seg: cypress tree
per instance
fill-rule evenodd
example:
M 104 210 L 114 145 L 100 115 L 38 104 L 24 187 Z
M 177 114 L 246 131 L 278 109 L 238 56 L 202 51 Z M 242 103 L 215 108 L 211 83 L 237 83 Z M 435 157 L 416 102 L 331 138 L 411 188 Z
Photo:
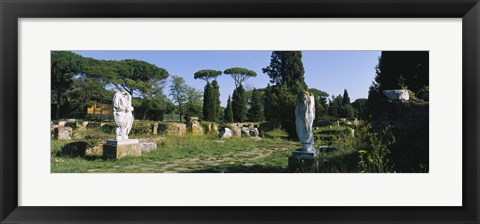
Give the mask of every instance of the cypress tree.
M 348 95 L 348 93 L 346 89 L 344 89 L 343 97 L 342 102 L 343 105 L 347 105 L 350 104 L 350 99 Z
M 212 104 L 211 104 L 213 112 L 212 115 L 213 116 L 211 121 L 214 121 L 219 118 L 221 109 L 220 106 L 220 94 L 218 82 L 215 80 L 213 81 L 212 82 L 212 90 L 211 94 L 212 100 Z
M 270 78 L 270 83 L 274 84 L 271 88 L 269 93 L 266 97 L 266 114 L 270 114 L 272 116 L 267 118 L 267 119 L 281 123 L 282 128 L 286 130 L 292 137 L 296 136 L 295 119 L 295 107 L 297 95 L 308 88 L 304 80 L 304 69 L 302 61 L 302 51 L 273 51 L 271 57 L 270 65 L 262 69 L 263 73 L 267 74 Z
M 274 118 L 274 108 L 273 101 L 272 88 L 269 83 L 265 89 L 264 106 L 264 115 L 266 119 L 266 120 L 270 121 L 274 120 L 271 118 Z
M 273 51 L 271 56 L 271 60 L 270 65 L 261 70 L 270 77 L 270 81 L 272 84 L 281 85 L 286 84 L 293 93 L 295 95 L 307 88 L 307 86 L 304 81 L 304 69 L 302 59 L 302 51 Z
M 382 51 L 376 67 L 376 75 L 372 84 L 369 89 L 366 116 L 375 116 L 376 112 L 381 109 L 381 103 L 385 98 L 382 90 L 397 89 L 401 89 L 405 88 L 415 93 L 419 92 L 420 90 L 429 86 L 429 51 Z
M 204 90 L 204 94 L 203 111 L 204 120 L 209 121 L 215 121 L 219 117 L 220 111 L 220 96 L 218 83 L 216 80 L 217 77 L 223 73 L 220 71 L 209 69 L 198 70 L 194 75 L 194 79 L 201 79 L 205 81 L 206 85 Z M 214 81 L 210 84 L 210 79 L 214 79 Z
M 203 103 L 203 114 L 204 120 L 208 121 L 212 121 L 212 115 L 213 117 L 212 108 L 212 87 L 210 83 L 208 81 L 204 88 Z
M 342 95 L 334 96 L 333 94 L 330 101 L 329 99 L 329 109 L 328 111 L 330 116 L 338 118 L 338 117 L 342 117 L 342 107 L 343 99 Z
M 247 109 L 247 101 L 245 91 L 242 85 L 240 83 L 239 86 L 235 89 L 233 93 L 232 102 L 233 118 L 235 122 L 241 122 L 245 121 L 246 117 Z
M 232 105 L 230 96 L 228 97 L 227 106 L 224 111 L 225 111 L 224 118 L 226 122 L 233 122 L 233 116 Z
M 255 88 L 252 92 L 252 94 L 250 102 L 250 108 L 248 112 L 248 117 L 250 121 L 263 121 L 264 119 L 264 111 L 262 95 L 260 91 L 256 89 Z

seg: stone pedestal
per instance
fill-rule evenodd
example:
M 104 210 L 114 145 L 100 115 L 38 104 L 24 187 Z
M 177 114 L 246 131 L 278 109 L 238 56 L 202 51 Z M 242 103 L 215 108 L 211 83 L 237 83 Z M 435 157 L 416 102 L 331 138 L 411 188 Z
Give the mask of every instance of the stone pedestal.
M 115 140 L 107 141 L 103 146 L 103 158 L 106 159 L 119 159 L 126 156 L 140 156 L 142 151 L 141 150 L 141 146 L 138 139 L 127 139 L 125 140 Z
M 302 150 L 300 148 L 299 150 L 293 151 L 291 156 L 289 156 L 288 161 L 288 167 L 291 172 L 316 172 L 316 159 L 315 152 L 300 151 Z

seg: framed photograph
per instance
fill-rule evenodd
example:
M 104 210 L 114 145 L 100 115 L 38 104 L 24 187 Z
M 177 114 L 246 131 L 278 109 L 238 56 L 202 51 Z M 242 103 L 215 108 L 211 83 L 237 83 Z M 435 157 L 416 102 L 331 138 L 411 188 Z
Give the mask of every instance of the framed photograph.
M 1 16 L 0 211 L 0 223 L 193 223 L 197 222 L 242 223 L 371 223 L 480 223 L 478 131 L 479 39 L 480 6 L 477 0 L 451 1 L 289 1 L 136 1 L 0 1 Z

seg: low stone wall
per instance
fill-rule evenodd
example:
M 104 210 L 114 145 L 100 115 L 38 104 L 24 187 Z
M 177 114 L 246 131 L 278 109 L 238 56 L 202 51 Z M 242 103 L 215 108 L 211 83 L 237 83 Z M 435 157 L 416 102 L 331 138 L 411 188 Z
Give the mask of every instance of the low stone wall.
M 391 161 L 396 161 L 395 167 L 400 171 L 405 172 L 412 172 L 412 170 L 420 170 L 422 166 L 428 166 L 429 162 L 429 102 L 410 98 L 410 101 L 385 101 L 378 105 L 383 109 L 378 111 L 372 118 L 372 126 L 376 132 L 381 132 L 389 127 L 395 137 L 395 143 L 389 147 L 391 151 Z
M 187 129 L 186 124 L 182 123 L 168 122 L 161 122 L 159 123 L 158 124 L 158 128 L 157 132 L 160 134 L 168 135 L 172 135 L 181 136 L 185 135 Z

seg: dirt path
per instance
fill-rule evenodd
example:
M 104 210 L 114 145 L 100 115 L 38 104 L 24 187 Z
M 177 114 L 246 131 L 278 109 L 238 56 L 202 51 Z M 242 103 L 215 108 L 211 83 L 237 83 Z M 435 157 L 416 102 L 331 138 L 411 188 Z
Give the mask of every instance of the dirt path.
M 210 156 L 205 159 L 198 158 L 180 159 L 174 161 L 173 163 L 160 165 L 159 170 L 161 172 L 170 172 L 174 173 L 179 172 L 194 172 L 198 170 L 211 169 L 217 169 L 222 166 L 235 164 L 239 165 L 250 166 L 260 159 L 264 158 L 271 155 L 273 151 L 264 149 L 254 149 L 254 150 L 237 153 L 229 153 L 221 155 L 215 156 Z M 229 172 L 226 169 L 225 172 Z

